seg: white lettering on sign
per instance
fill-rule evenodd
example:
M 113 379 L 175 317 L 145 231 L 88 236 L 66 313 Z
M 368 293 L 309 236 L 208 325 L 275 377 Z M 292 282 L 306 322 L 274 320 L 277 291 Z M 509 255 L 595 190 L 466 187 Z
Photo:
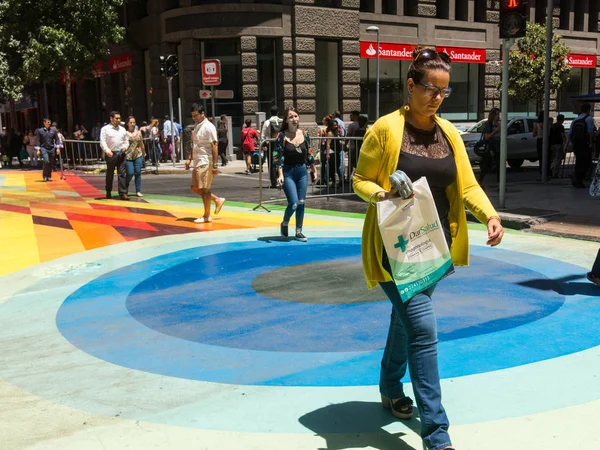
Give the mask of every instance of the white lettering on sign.
M 596 66 L 596 57 L 589 55 L 569 55 L 567 60 L 569 65 L 573 67 L 587 67 L 592 68 Z
M 384 57 L 395 58 L 405 58 L 412 57 L 412 50 L 410 50 L 406 48 L 400 49 L 402 50 L 388 49 L 383 49 L 381 46 L 379 49 L 379 55 Z
M 449 51 L 444 48 L 444 52 L 448 54 L 453 61 L 455 59 L 463 61 L 467 60 L 468 61 L 475 61 L 480 62 L 482 59 L 482 55 L 477 53 L 473 49 L 473 51 L 468 53 L 459 51 L 451 50 Z

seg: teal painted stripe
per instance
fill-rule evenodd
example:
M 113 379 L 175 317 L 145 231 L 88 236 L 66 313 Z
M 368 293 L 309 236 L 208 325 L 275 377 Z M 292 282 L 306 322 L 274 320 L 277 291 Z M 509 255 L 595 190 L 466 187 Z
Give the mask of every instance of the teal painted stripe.
M 3 187 L 5 183 L 6 177 L 5 175 L 0 175 L 0 187 Z

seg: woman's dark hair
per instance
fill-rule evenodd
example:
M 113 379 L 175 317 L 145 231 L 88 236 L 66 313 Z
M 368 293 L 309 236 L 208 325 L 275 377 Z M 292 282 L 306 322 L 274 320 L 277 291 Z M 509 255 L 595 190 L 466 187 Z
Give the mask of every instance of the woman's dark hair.
M 135 117 L 133 116 L 128 116 L 127 121 L 125 123 L 128 128 L 129 124 L 129 123 L 131 119 L 134 119 L 135 121 Z
M 292 106 L 287 106 L 284 112 L 283 120 L 280 129 L 283 132 L 288 130 L 289 128 L 288 120 L 288 116 L 290 112 L 294 112 L 298 113 L 296 109 Z
M 246 119 L 245 122 L 245 126 L 247 127 L 251 127 L 252 123 L 252 120 L 250 119 Z
M 494 107 L 489 111 L 488 117 L 488 121 L 491 121 L 493 115 L 500 112 L 500 110 L 498 108 Z
M 544 121 L 544 116 L 545 114 L 543 109 L 538 115 L 537 119 L 537 123 L 543 123 Z
M 425 76 L 427 72 L 432 71 L 439 70 L 451 73 L 450 57 L 446 53 L 438 52 L 432 47 L 417 46 L 414 49 L 412 54 L 413 60 L 409 67 L 407 75 L 407 80 L 412 78 L 415 83 L 420 83 Z
M 327 124 L 326 127 L 326 131 L 328 132 L 332 132 L 333 136 L 338 136 L 338 128 L 337 124 L 335 120 L 335 116 L 333 114 L 329 114 L 331 115 L 326 116 L 325 120 Z

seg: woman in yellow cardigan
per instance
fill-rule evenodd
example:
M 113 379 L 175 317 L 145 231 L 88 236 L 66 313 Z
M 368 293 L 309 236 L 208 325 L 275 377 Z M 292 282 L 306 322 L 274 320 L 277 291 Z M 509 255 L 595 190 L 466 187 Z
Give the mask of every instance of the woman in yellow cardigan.
M 437 335 L 436 320 L 431 299 L 433 287 L 403 303 L 390 274 L 391 270 L 378 227 L 376 201 L 389 199 L 398 194 L 392 189 L 388 178 L 395 170 L 402 170 L 414 181 L 423 176 L 428 180 L 451 252 L 454 265 L 469 265 L 469 248 L 465 206 L 488 228 L 488 245 L 495 246 L 500 243 L 504 233 L 498 216 L 486 195 L 476 181 L 463 143 L 454 125 L 435 116 L 441 104 L 452 92 L 449 85 L 451 69 L 449 56 L 430 48 L 416 47 L 407 76 L 408 103 L 403 108 L 379 119 L 367 133 L 363 142 L 354 181 L 355 192 L 369 203 L 363 231 L 362 249 L 364 270 L 369 288 L 380 285 L 393 304 L 389 333 L 381 365 L 380 390 L 383 406 L 390 409 L 393 415 L 402 419 L 412 418 L 412 400 L 404 394 L 402 380 L 408 366 L 421 421 L 421 435 L 427 448 L 432 450 L 453 449 L 448 432 L 449 422 L 442 404 L 437 355 Z

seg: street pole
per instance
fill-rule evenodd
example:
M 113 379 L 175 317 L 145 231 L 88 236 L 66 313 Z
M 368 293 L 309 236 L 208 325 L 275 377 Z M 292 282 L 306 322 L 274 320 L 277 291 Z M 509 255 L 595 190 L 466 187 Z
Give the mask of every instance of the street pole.
M 507 136 L 508 114 L 508 94 L 509 64 L 509 51 L 514 41 L 513 39 L 505 39 L 503 42 L 503 48 L 502 83 L 501 106 L 501 135 L 500 150 L 499 173 L 499 205 L 502 210 L 506 207 L 506 173 L 507 151 Z
M 173 103 L 172 96 L 172 77 L 167 77 L 168 85 L 168 97 L 170 113 L 171 135 L 171 154 L 173 167 L 175 167 L 176 155 L 175 143 L 174 130 Z
M 212 113 L 213 123 L 214 124 L 216 125 L 217 121 L 215 115 L 215 91 L 214 86 L 211 86 L 211 109 Z
M 541 165 L 541 178 L 542 182 L 548 182 L 548 160 L 549 156 L 548 152 L 549 146 L 549 134 L 550 121 L 549 117 L 550 101 L 551 64 L 553 28 L 552 16 L 553 14 L 553 0 L 548 0 L 547 7 L 547 11 L 546 24 L 547 28 L 546 41 L 545 70 L 544 93 L 544 118 L 543 127 L 542 150 L 542 158 L 539 162 Z
M 380 111 L 380 107 L 379 109 L 380 101 L 380 51 L 379 53 L 380 45 L 380 31 L 379 27 L 375 26 L 369 26 L 366 31 L 370 33 L 375 32 L 376 34 L 376 47 L 377 45 L 376 54 L 376 91 L 375 120 L 379 119 Z

